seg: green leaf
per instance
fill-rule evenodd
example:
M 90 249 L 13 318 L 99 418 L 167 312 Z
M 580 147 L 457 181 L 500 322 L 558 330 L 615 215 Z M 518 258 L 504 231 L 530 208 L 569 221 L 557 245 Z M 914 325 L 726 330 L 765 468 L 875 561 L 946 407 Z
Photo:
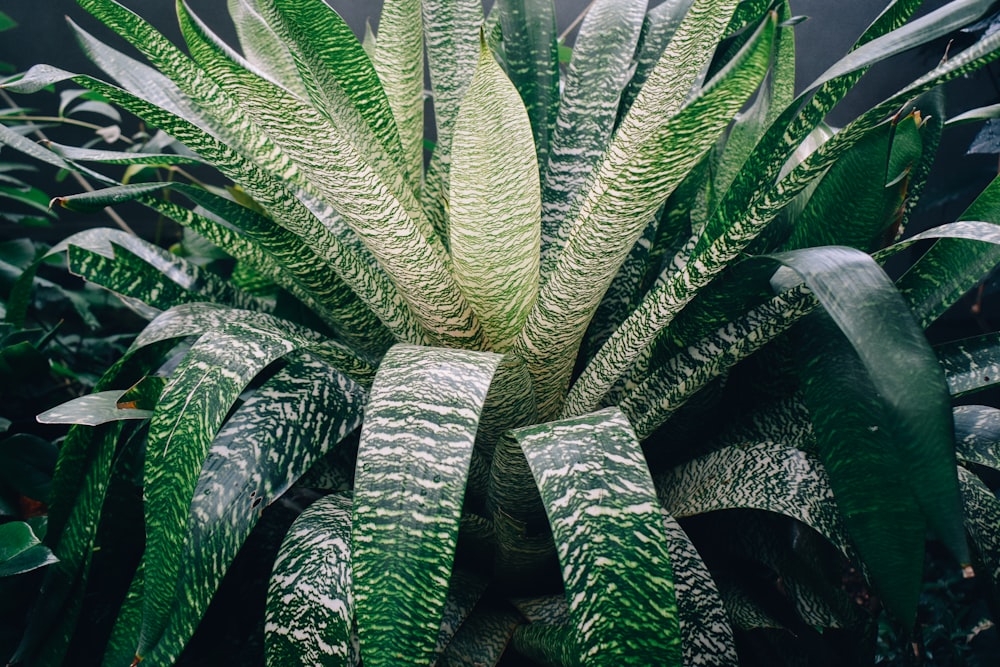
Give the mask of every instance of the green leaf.
M 351 569 L 351 500 L 335 493 L 314 502 L 298 517 L 285 537 L 275 562 L 269 585 L 265 637 L 267 664 L 274 667 L 296 664 L 313 664 L 353 666 L 358 663 L 358 650 L 354 618 L 354 597 Z
M 619 403 L 619 407 L 633 422 L 640 437 L 645 438 L 666 421 L 697 392 L 734 365 L 771 341 L 816 307 L 817 303 L 809 290 L 804 288 L 791 288 L 689 346 L 658 368 L 634 387 L 629 389 Z
M 770 62 L 775 20 L 770 19 L 763 24 L 743 52 L 670 121 L 646 115 L 663 104 L 660 100 L 645 102 L 647 91 L 659 90 L 651 79 L 615 135 L 615 139 L 590 186 L 590 192 L 554 271 L 542 287 L 517 350 L 523 354 L 535 378 L 543 415 L 559 406 L 563 387 L 568 381 L 582 331 L 622 261 L 658 207 L 708 149 L 762 79 Z M 598 399 L 619 376 L 627 363 L 611 371 L 601 356 L 611 349 L 608 342 L 572 390 Z M 719 15 L 708 19 L 698 16 L 700 31 L 711 30 Z M 570 325 L 566 318 L 568 311 L 579 315 Z M 642 331 L 651 338 L 656 331 Z
M 316 195 L 300 190 L 267 172 L 268 166 L 283 171 L 285 177 L 292 175 L 287 164 L 276 164 L 270 140 L 260 136 L 256 126 L 248 125 L 246 115 L 224 105 L 222 110 L 230 114 L 246 136 L 221 141 L 201 128 L 206 124 L 200 113 L 174 103 L 174 98 L 188 99 L 179 94 L 154 97 L 163 107 L 94 79 L 38 65 L 8 88 L 26 92 L 69 78 L 99 92 L 117 104 L 141 116 L 153 125 L 169 129 L 172 135 L 213 163 L 218 169 L 238 183 L 256 200 L 266 207 L 284 229 L 297 236 L 316 253 L 320 261 L 330 266 L 401 339 L 423 341 L 423 335 L 419 326 L 386 275 L 371 266 L 356 237 L 325 204 L 316 201 Z M 255 138 L 253 153 L 262 161 L 260 166 L 232 148 Z M 229 99 L 214 87 L 210 99 L 224 102 Z M 158 43 L 147 25 L 143 34 Z M 145 92 L 143 78 L 132 83 Z M 131 22 L 123 30 L 140 29 Z M 316 277 L 327 276 L 329 272 L 313 272 Z M 95 41 L 77 28 L 77 33 Z M 325 225 L 320 223 L 317 215 L 322 217 Z M 317 212 L 315 216 L 307 205 Z
M 454 167 L 451 177 L 449 243 L 457 282 L 482 324 L 491 349 L 502 353 L 510 347 L 524 323 L 536 297 L 539 280 L 539 244 L 541 203 L 537 165 L 530 123 L 517 91 L 500 68 L 483 42 L 479 65 L 462 104 L 452 138 L 452 163 Z
M 899 222 L 909 183 L 909 173 L 921 156 L 920 116 L 915 113 L 872 130 L 830 167 L 818 183 L 803 211 L 795 217 L 793 231 L 784 246 L 786 250 L 806 247 L 836 244 L 854 247 L 867 252 L 874 251 L 891 239 L 893 225 Z M 850 213 L 841 203 L 852 201 Z
M 976 337 L 935 346 L 935 351 L 945 374 L 949 392 L 952 397 L 958 398 L 1000 385 L 1000 333 L 991 333 Z
M 614 408 L 587 416 L 513 431 L 528 461 L 543 499 L 556 542 L 571 619 L 576 632 L 581 664 L 592 665 L 649 664 L 678 665 L 682 662 L 681 640 L 667 537 L 649 473 L 636 438 L 626 418 Z
M 9 30 L 16 27 L 18 25 L 10 16 L 3 12 L 0 12 L 0 32 Z
M 873 375 L 826 315 L 818 311 L 803 321 L 798 329 L 804 401 L 810 411 L 820 455 L 830 476 L 830 482 L 853 541 L 887 610 L 907 628 L 915 622 L 924 559 L 923 548 L 929 515 L 921 509 L 921 499 L 913 488 L 913 475 L 938 485 L 924 491 L 941 494 L 942 482 L 955 481 L 950 424 L 934 426 L 947 428 L 947 448 L 925 436 L 923 441 L 908 442 L 914 435 L 906 430 L 919 425 L 908 414 L 896 415 L 889 401 L 899 401 L 907 393 L 906 388 L 890 388 L 894 395 L 881 399 Z M 914 457 L 936 463 L 928 454 L 935 453 L 945 461 L 933 470 L 912 468 Z
M 0 578 L 13 576 L 43 567 L 58 561 L 49 549 L 43 545 L 34 533 L 30 525 L 24 522 L 17 521 L 0 524 Z
M 961 235 L 954 238 L 942 235 L 927 252 L 898 279 L 897 286 L 910 303 L 922 326 L 926 327 L 938 318 L 966 292 L 987 274 L 1000 260 L 1000 228 L 968 225 L 948 228 L 957 231 L 969 227 Z M 1000 226 L 1000 179 L 994 179 L 959 217 L 959 221 L 983 221 Z M 969 243 L 958 238 L 981 239 L 985 243 Z M 921 238 L 932 238 L 933 231 L 945 232 L 941 229 L 934 229 L 926 236 L 916 235 Z M 902 247 L 910 245 L 916 239 L 907 239 Z
M 288 365 L 259 387 L 228 420 L 211 445 L 196 486 L 190 508 L 179 589 L 185 594 L 176 598 L 169 625 L 154 650 L 145 657 L 155 663 L 177 656 L 191 637 L 228 568 L 266 507 L 279 498 L 312 464 L 335 447 L 361 424 L 361 410 L 367 394 L 358 384 L 320 358 L 308 352 L 299 352 Z M 286 420 L 288 408 L 294 408 L 297 419 Z M 280 432 L 270 427 L 279 421 L 284 425 Z
M 1000 537 L 995 529 L 1000 518 L 1000 502 L 993 491 L 972 473 L 960 467 L 958 473 L 961 484 L 965 513 L 965 527 L 974 546 L 984 573 L 991 580 L 994 597 L 1000 589 Z
M 153 410 L 124 408 L 119 407 L 120 398 L 125 394 L 126 390 L 112 390 L 92 394 L 73 399 L 56 407 L 46 411 L 36 417 L 39 422 L 49 424 L 79 424 L 91 426 L 97 426 L 111 421 L 135 419 L 139 420 L 151 418 Z
M 420 210 L 405 182 L 397 178 L 397 174 L 405 174 L 409 164 L 404 162 L 399 133 L 388 98 L 375 68 L 351 29 L 335 10 L 320 0 L 291 1 L 287 0 L 259 0 L 273 26 L 292 51 L 313 105 L 328 116 L 337 130 L 347 136 L 381 174 L 387 185 L 414 216 Z
M 125 232 L 107 228 L 96 228 L 77 233 L 50 249 L 49 255 L 66 251 L 72 272 L 121 295 L 143 303 L 155 310 L 164 310 L 178 303 L 197 301 L 213 301 L 241 308 L 263 311 L 271 310 L 273 306 L 235 289 L 226 282 L 179 257 Z
M 620 100 L 627 83 L 647 4 L 646 0 L 599 0 L 589 6 L 574 44 L 573 55 L 563 81 L 558 111 L 547 164 L 542 165 L 544 169 L 543 218 L 544 223 L 542 256 L 546 271 L 551 267 L 558 252 L 565 244 L 570 223 L 578 210 L 586 191 L 584 187 L 608 146 L 617 117 Z
M 312 247 L 262 214 L 200 188 L 176 183 L 151 183 L 118 186 L 55 199 L 66 208 L 86 211 L 137 199 L 147 206 L 191 229 L 286 289 L 308 307 L 345 340 L 359 348 L 381 352 L 391 344 L 391 336 L 375 316 L 332 271 L 318 271 L 315 267 L 323 262 Z M 152 196 L 157 192 L 168 188 L 180 193 L 225 222 L 221 222 L 212 216 L 199 215 L 172 202 Z
M 391 108 L 399 134 L 406 172 L 409 178 L 411 189 L 416 193 L 420 192 L 424 162 L 424 87 L 423 30 L 420 1 L 416 0 L 391 0 L 384 3 L 379 20 L 378 35 L 372 60 Z
M 431 659 L 435 648 L 458 532 L 459 521 L 477 423 L 488 389 L 501 357 L 491 354 L 398 345 L 391 348 L 380 364 L 367 406 L 358 457 L 353 514 L 352 557 L 362 655 L 367 664 L 425 663 Z
M 684 660 L 683 664 L 692 666 L 735 667 L 739 664 L 734 637 L 717 587 L 706 565 L 692 542 L 675 519 L 665 512 L 661 512 L 668 537 L 668 547 L 674 579 Z
M 659 498 L 668 515 L 683 518 L 720 510 L 742 508 L 768 511 L 791 517 L 813 528 L 847 555 L 852 555 L 844 523 L 831 490 L 827 472 L 817 458 L 788 445 L 767 440 L 759 442 L 743 442 L 735 446 L 728 446 L 677 467 L 654 478 Z
M 166 166 L 182 164 L 205 164 L 204 160 L 194 155 L 171 153 L 151 153 L 103 150 L 88 148 L 79 148 L 65 145 L 50 141 L 46 141 L 41 144 L 66 160 L 73 161 L 90 161 L 108 164 L 135 165 L 147 165 Z
M 530 119 L 540 172 L 548 161 L 550 138 L 555 130 L 556 116 L 559 105 L 559 59 L 554 0 L 500 0 L 496 5 L 503 38 L 503 50 L 507 73 L 519 92 Z
M 981 405 L 964 405 L 955 407 L 953 411 L 955 423 L 956 456 L 961 461 L 1000 470 L 1000 409 Z
M 301 98 L 307 98 L 308 94 L 302 80 L 294 58 L 286 43 L 280 39 L 273 28 L 264 20 L 261 0 L 227 0 L 228 11 L 234 25 L 242 52 L 247 61 L 270 78 Z
M 851 519 L 875 522 L 869 526 L 873 536 L 884 535 L 901 516 L 890 519 L 881 506 L 901 502 L 898 489 L 870 485 L 871 474 L 896 480 L 909 491 L 932 529 L 962 563 L 967 561 L 966 542 L 960 530 L 961 510 L 954 467 L 951 403 L 940 367 L 923 334 L 889 279 L 867 254 L 855 250 L 831 247 L 805 250 L 774 256 L 804 279 L 857 356 L 855 362 L 838 335 L 831 336 L 826 325 L 818 325 L 813 337 L 805 334 L 804 363 L 817 369 L 808 373 L 805 389 L 821 446 L 820 450 L 844 513 Z M 860 404 L 858 395 L 848 400 L 851 381 L 861 383 L 866 376 L 873 389 Z M 911 608 L 901 604 L 896 610 L 906 618 L 915 611 L 916 597 Z M 859 405 L 882 417 L 871 424 Z M 843 376 L 837 373 L 834 357 L 844 365 Z M 920 585 L 919 560 L 915 584 Z
M 183 557 L 188 531 L 188 510 L 193 500 L 200 473 L 213 441 L 229 411 L 249 382 L 267 366 L 298 348 L 307 347 L 317 348 L 315 339 L 305 337 L 278 321 L 259 317 L 230 323 L 203 335 L 187 354 L 164 391 L 150 424 L 145 470 L 146 527 L 145 576 L 142 632 L 137 655 L 144 656 L 159 643 L 170 623 L 177 585 L 184 567 Z M 340 359 L 351 365 L 351 353 L 341 350 Z M 171 645 L 164 648 L 170 656 Z
M 0 440 L 0 487 L 41 502 L 48 502 L 51 493 L 52 477 L 59 450 L 56 445 L 49 441 L 29 433 L 15 433 Z

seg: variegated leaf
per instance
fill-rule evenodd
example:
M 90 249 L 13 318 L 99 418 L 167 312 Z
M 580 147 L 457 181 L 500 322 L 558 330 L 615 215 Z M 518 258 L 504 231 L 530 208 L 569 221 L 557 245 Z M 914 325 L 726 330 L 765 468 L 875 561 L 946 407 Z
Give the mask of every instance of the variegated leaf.
M 648 0 L 598 0 L 589 6 L 574 43 L 573 54 L 563 81 L 557 117 L 547 163 L 543 165 L 544 170 L 542 266 L 548 271 L 554 264 L 554 257 L 566 242 L 568 227 L 586 192 L 584 187 L 608 145 L 617 117 L 622 93 L 628 82 L 632 63 Z
M 901 104 L 915 96 L 996 58 L 1000 45 L 1000 35 L 987 37 L 872 109 L 824 144 L 771 188 L 762 189 L 739 183 L 740 175 L 730 191 L 748 189 L 754 200 L 750 202 L 725 200 L 717 210 L 713 221 L 699 239 L 695 257 L 674 270 L 663 284 L 650 292 L 632 315 L 616 332 L 577 382 L 581 392 L 603 394 L 642 352 L 662 328 L 671 322 L 696 293 L 731 263 L 774 217 L 784 207 L 820 173 L 869 131 L 898 109 Z M 797 109 L 793 106 L 771 128 L 777 128 L 795 117 Z M 798 118 L 810 128 L 820 119 L 806 115 Z M 920 42 L 927 34 L 908 31 L 907 35 Z M 754 172 L 746 178 L 757 182 L 757 170 L 743 170 Z M 781 159 L 775 164 L 775 175 L 785 161 Z M 861 67 L 871 63 L 859 60 L 852 66 Z M 762 148 L 763 142 L 757 148 L 772 156 L 771 150 Z M 756 165 L 752 154 L 746 164 Z M 774 137 L 765 136 L 764 142 L 773 141 Z M 855 71 L 847 66 L 847 73 Z
M 982 574 L 990 578 L 994 592 L 1000 589 L 1000 534 L 996 529 L 1000 516 L 1000 501 L 992 490 L 988 487 L 973 473 L 960 467 L 957 472 L 961 483 L 965 513 L 965 527 L 976 550 L 980 561 L 985 570 Z
M 559 105 L 559 86 L 560 80 L 555 8 L 553 0 L 499 0 L 490 16 L 496 13 L 502 35 L 503 51 L 507 72 L 520 94 L 530 119 L 540 172 L 544 169 L 548 159 L 550 138 L 555 129 L 555 120 Z
M 300 337 L 277 322 L 261 318 L 256 320 L 234 321 L 203 335 L 184 358 L 164 392 L 150 425 L 145 471 L 145 482 L 147 541 L 144 555 L 146 571 L 142 631 L 137 655 L 143 656 L 157 646 L 169 626 L 177 587 L 184 565 L 182 557 L 188 533 L 188 509 L 192 503 L 200 473 L 211 444 L 233 404 L 250 381 L 268 365 L 298 348 L 314 346 L 314 341 Z M 350 364 L 350 352 L 341 357 Z
M 816 458 L 794 448 L 771 442 L 761 442 L 727 447 L 689 462 L 655 478 L 659 498 L 669 515 L 680 518 L 726 509 L 747 508 L 774 512 L 797 519 L 820 533 L 847 555 L 853 555 L 842 518 L 838 512 L 826 471 Z
M 449 242 L 456 280 L 483 326 L 491 350 L 503 352 L 509 348 L 520 331 L 537 294 L 539 280 L 540 196 L 538 171 L 530 123 L 519 95 L 483 42 L 478 67 L 461 105 L 452 140 Z
M 733 633 L 728 621 L 717 587 L 707 567 L 690 539 L 673 517 L 664 512 L 663 520 L 668 537 L 668 547 L 674 575 L 674 585 L 677 601 L 684 659 L 683 664 L 687 667 L 734 667 L 739 664 Z
M 264 19 L 260 0 L 227 0 L 228 11 L 234 25 L 242 52 L 247 61 L 270 78 L 301 98 L 307 98 L 308 94 L 303 84 L 293 56 L 288 47 L 278 36 L 270 25 Z
M 402 661 L 428 663 L 434 654 L 452 565 L 468 471 L 479 416 L 493 376 L 502 357 L 492 354 L 398 345 L 391 348 L 382 361 L 367 405 L 358 458 L 353 515 L 352 552 L 359 629 L 363 656 L 367 665 L 392 665 Z
M 948 385 L 949 393 L 954 397 L 960 397 L 1000 385 L 1000 334 L 992 333 L 936 346 L 935 351 L 944 371 Z
M 668 542 L 646 463 L 627 419 L 619 411 L 612 409 L 577 418 L 513 431 L 527 459 L 543 499 L 556 542 L 572 624 L 576 631 L 580 662 L 586 665 L 652 664 L 679 665 L 682 661 L 681 640 Z
M 384 3 L 379 20 L 378 37 L 372 58 L 372 62 L 384 89 L 398 129 L 404 162 L 412 191 L 419 193 L 422 185 L 424 142 L 424 77 L 422 3 L 418 0 L 391 0 Z
M 1000 470 L 1000 409 L 982 405 L 964 405 L 954 407 L 956 456 L 961 461 Z
M 271 667 L 289 667 L 296 664 L 353 667 L 358 664 L 359 652 L 354 624 L 354 598 L 351 570 L 351 499 L 334 494 L 313 502 L 296 520 L 283 542 L 275 563 L 269 586 L 265 634 L 267 664 Z
M 635 387 L 628 390 L 619 404 L 620 409 L 632 420 L 640 437 L 646 437 L 669 418 L 684 402 L 713 379 L 772 340 L 817 306 L 816 300 L 806 287 L 790 289 L 689 347 L 656 370 Z M 567 402 L 567 410 L 578 410 L 573 404 Z
M 301 475 L 360 425 L 366 393 L 361 386 L 310 352 L 299 352 L 284 369 L 268 380 L 230 417 L 211 445 L 196 486 L 190 510 L 180 586 L 183 593 L 176 601 L 168 628 L 154 650 L 145 657 L 155 663 L 178 653 L 190 638 L 233 559 L 266 507 L 279 498 Z M 272 423 L 284 424 L 281 430 L 271 429 Z M 289 410 L 294 411 L 295 419 L 288 419 Z
M 616 134 L 615 139 L 589 185 L 589 191 L 555 268 L 539 291 L 539 297 L 515 348 L 531 369 L 543 417 L 558 414 L 579 344 L 589 321 L 619 266 L 657 208 L 708 149 L 762 79 L 770 60 L 774 21 L 768 19 L 742 53 L 703 92 L 669 120 L 648 117 L 652 108 L 659 109 L 664 100 L 644 101 L 642 92 Z M 715 7 L 710 18 L 694 13 L 687 15 L 692 22 L 686 29 L 700 34 L 711 29 L 725 8 Z M 643 91 L 659 89 L 648 82 Z M 571 323 L 566 313 L 576 314 Z

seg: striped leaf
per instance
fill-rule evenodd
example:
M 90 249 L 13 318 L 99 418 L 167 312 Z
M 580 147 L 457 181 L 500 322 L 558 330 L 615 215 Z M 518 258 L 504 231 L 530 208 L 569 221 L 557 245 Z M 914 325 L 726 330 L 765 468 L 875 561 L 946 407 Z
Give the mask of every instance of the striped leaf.
M 530 122 L 518 93 L 494 59 L 484 40 L 476 73 L 463 100 L 455 126 L 452 147 L 449 241 L 456 281 L 482 324 L 491 349 L 502 353 L 511 346 L 524 322 L 537 294 L 539 279 L 539 244 L 541 203 L 537 165 Z
M 259 124 L 280 150 L 316 191 L 335 208 L 384 269 L 415 315 L 439 343 L 456 347 L 482 347 L 482 329 L 450 274 L 443 247 L 423 218 L 415 199 L 400 178 L 394 178 L 383 165 L 372 160 L 371 151 L 347 138 L 346 133 L 324 123 L 314 110 L 281 94 L 280 90 L 231 61 L 195 21 L 182 22 L 189 45 L 219 87 L 185 61 L 179 52 L 163 57 L 148 50 L 147 55 L 168 72 L 194 82 L 188 92 L 197 97 L 221 96 L 221 112 L 233 117 L 245 109 L 254 121 L 242 120 L 244 126 Z M 128 15 L 116 13 L 102 18 L 141 33 L 139 22 Z M 290 112 L 274 119 L 275 107 Z
M 562 83 L 562 90 L 548 161 L 544 165 L 543 222 L 543 264 L 548 270 L 553 264 L 553 259 L 567 239 L 568 223 L 580 206 L 579 198 L 585 193 L 584 186 L 608 145 L 617 116 L 622 93 L 628 82 L 632 63 L 648 0 L 599 0 L 589 6 L 573 46 L 573 55 Z
M 493 376 L 501 359 L 499 355 L 397 345 L 384 356 L 370 394 L 361 436 L 353 512 L 352 553 L 359 628 L 363 659 L 372 665 L 426 663 L 433 657 L 447 592 L 469 466 L 479 416 Z
M 548 161 L 550 138 L 555 129 L 556 116 L 559 105 L 559 65 L 555 7 L 553 0 L 499 0 L 495 8 L 502 31 L 503 51 L 507 74 L 519 92 L 530 119 L 540 173 Z
M 494 611 L 477 607 L 469 617 L 465 619 L 445 651 L 435 663 L 435 667 L 492 667 L 498 663 L 506 650 L 516 627 L 521 620 L 516 613 L 509 611 Z
M 145 468 L 146 525 L 145 580 L 142 630 L 137 655 L 143 656 L 157 646 L 169 626 L 177 585 L 183 570 L 183 557 L 188 531 L 188 509 L 192 503 L 200 474 L 211 444 L 231 407 L 250 381 L 268 365 L 298 348 L 315 345 L 315 341 L 298 336 L 277 323 L 260 318 L 241 322 L 231 322 L 202 336 L 183 360 L 165 389 L 151 423 Z M 351 364 L 349 352 L 340 358 Z
M 405 174 L 399 133 L 388 99 L 373 65 L 351 29 L 330 6 L 319 0 L 292 2 L 285 0 L 260 0 L 278 33 L 293 51 L 314 106 L 329 116 L 338 131 L 349 137 L 380 172 L 388 184 L 414 212 L 418 209 L 415 202 L 407 203 L 405 197 L 414 197 L 403 182 L 398 181 L 396 172 Z
M 526 456 L 543 499 L 556 542 L 570 615 L 577 637 L 580 663 L 587 665 L 653 664 L 678 666 L 682 661 L 681 640 L 667 535 L 655 498 L 655 492 L 641 450 L 627 419 L 618 410 L 611 409 L 575 419 L 516 430 L 514 434 Z
M 479 59 L 480 48 L 477 36 L 483 24 L 482 3 L 477 0 L 425 0 L 422 4 L 422 13 L 427 64 L 433 98 L 436 133 L 435 145 L 422 191 L 424 208 L 433 226 L 443 237 L 447 238 L 447 203 L 449 190 L 452 134 L 461 102 L 472 79 Z
M 818 459 L 792 447 L 769 441 L 743 443 L 739 446 L 729 446 L 693 460 L 655 478 L 658 496 L 667 513 L 679 519 L 720 510 L 741 508 L 763 510 L 791 517 L 813 528 L 848 556 L 854 554 L 847 539 L 844 522 L 837 507 L 826 471 Z
M 345 340 L 361 349 L 370 349 L 380 352 L 391 344 L 391 334 L 332 271 L 316 271 L 317 265 L 323 261 L 310 246 L 260 213 L 198 187 L 175 183 L 145 183 L 111 187 L 55 199 L 59 204 L 72 210 L 86 211 L 135 200 L 191 229 L 231 255 L 287 290 L 309 308 Z M 154 197 L 155 193 L 166 189 L 179 192 L 216 217 L 201 215 L 164 198 Z
M 658 63 L 663 52 L 672 39 L 674 34 L 694 0 L 667 0 L 646 12 L 636 50 L 636 67 L 623 95 L 620 114 L 624 115 L 629 109 L 654 68 Z
M 708 229 L 700 236 L 694 259 L 679 266 L 655 289 L 651 291 L 640 305 L 615 333 L 574 385 L 573 392 L 589 400 L 596 400 L 610 388 L 652 341 L 660 330 L 669 324 L 694 295 L 739 256 L 739 252 L 755 239 L 780 210 L 841 155 L 869 131 L 895 112 L 899 106 L 911 98 L 996 57 L 1000 42 L 1000 34 L 986 38 L 940 66 L 862 116 L 819 148 L 771 189 L 755 190 L 755 201 L 729 210 L 723 201 L 714 217 L 724 216 L 725 232 Z M 539 304 L 543 303 L 544 289 L 540 294 Z
M 145 304 L 156 311 L 164 310 L 179 303 L 195 301 L 210 301 L 265 312 L 272 309 L 271 305 L 235 289 L 224 281 L 177 256 L 120 230 L 96 228 L 73 235 L 51 249 L 49 254 L 67 251 L 70 271 L 121 295 Z
M 371 266 L 368 261 L 353 245 L 349 246 L 334 234 L 335 227 L 327 228 L 282 182 L 254 163 L 194 125 L 148 102 L 102 82 L 51 68 L 39 66 L 31 70 L 25 77 L 9 87 L 24 92 L 30 92 L 68 78 L 97 91 L 117 104 L 141 116 L 152 124 L 170 129 L 171 133 L 189 147 L 211 161 L 225 174 L 241 185 L 246 192 L 268 209 L 284 229 L 307 241 L 324 264 L 328 264 L 364 301 L 398 337 L 407 340 L 423 340 L 424 333 L 385 274 Z M 328 226 L 339 220 L 328 206 L 320 206 L 300 192 Z M 313 271 L 318 280 L 328 273 L 322 271 Z
M 640 437 L 645 438 L 662 424 L 694 394 L 734 365 L 771 341 L 816 307 L 817 303 L 811 292 L 804 287 L 790 289 L 690 346 L 658 368 L 634 388 L 628 389 L 618 406 L 633 422 Z M 577 409 L 571 404 L 567 403 L 567 409 Z
M 397 126 L 405 168 L 413 191 L 418 194 L 422 185 L 424 142 L 424 86 L 423 31 L 421 11 L 422 3 L 417 0 L 392 0 L 384 3 L 379 20 L 378 37 L 372 58 L 372 64 L 377 72 Z
M 654 107 L 659 111 L 662 105 L 644 101 L 642 92 L 621 127 L 589 186 L 589 192 L 555 268 L 539 291 L 539 297 L 515 349 L 526 360 L 533 376 L 543 416 L 558 412 L 577 350 L 589 320 L 620 265 L 658 207 L 708 149 L 762 79 L 770 59 L 774 22 L 768 19 L 745 50 L 703 92 L 668 122 L 646 116 Z M 711 30 L 713 22 L 692 12 L 701 30 Z M 643 91 L 660 89 L 650 79 Z M 577 315 L 571 321 L 566 313 Z
M 308 92 L 303 84 L 294 58 L 290 50 L 264 18 L 260 0 L 227 0 L 228 12 L 233 22 L 244 58 L 253 66 L 300 98 L 308 98 Z
M 582 664 L 575 640 L 575 628 L 569 625 L 552 625 L 537 623 L 518 626 L 513 634 L 511 645 L 520 654 L 526 656 L 535 663 L 560 667 L 578 667 Z
M 942 237 L 897 281 L 897 286 L 911 304 L 921 324 L 925 327 L 938 318 L 981 278 L 1000 262 L 1000 243 L 996 240 L 984 244 L 966 243 Z M 984 221 L 1000 225 L 1000 179 L 994 179 L 958 219 L 964 221 Z M 985 240 L 998 237 L 988 234 L 984 226 L 979 237 Z
M 154 663 L 171 660 L 189 640 L 227 570 L 265 508 L 281 496 L 309 468 L 359 426 L 366 393 L 358 384 L 313 354 L 301 351 L 287 366 L 267 381 L 229 418 L 212 443 L 195 488 L 184 549 L 184 564 L 180 585 L 183 595 L 177 598 L 168 628 L 154 650 L 145 657 Z M 297 419 L 285 419 L 289 408 L 294 408 Z M 284 427 L 278 432 L 269 426 L 280 421 Z
M 434 158 L 442 163 L 446 175 L 448 170 L 452 131 L 458 116 L 461 102 L 472 79 L 480 57 L 480 43 L 477 36 L 483 22 L 483 12 L 481 3 L 474 0 L 428 0 L 422 3 L 424 37 L 430 80 L 432 88 L 436 126 L 436 146 Z M 442 191 L 447 197 L 447 186 Z
M 983 466 L 1000 470 L 1000 409 L 982 405 L 964 405 L 954 407 L 956 454 L 959 461 Z
M 662 515 L 668 537 L 668 548 L 674 574 L 674 584 L 679 615 L 679 627 L 683 642 L 683 664 L 687 667 L 698 667 L 702 665 L 716 667 L 734 667 L 739 664 L 732 630 L 730 626 L 716 585 L 707 567 L 690 539 L 673 517 L 663 511 Z
M 314 502 L 298 517 L 286 536 L 277 557 L 269 584 L 265 636 L 267 665 L 275 667 L 285 667 L 299 664 L 353 667 L 358 663 L 358 649 L 354 621 L 354 598 L 351 570 L 351 500 L 335 493 Z
M 961 483 L 965 513 L 965 527 L 978 556 L 983 575 L 990 578 L 994 598 L 1000 590 L 1000 537 L 996 529 L 1000 516 L 1000 502 L 993 491 L 988 487 L 974 474 L 960 467 L 957 472 Z
M 1000 333 L 991 333 L 975 337 L 936 346 L 935 351 L 945 374 L 949 392 L 952 397 L 958 398 L 1000 385 Z

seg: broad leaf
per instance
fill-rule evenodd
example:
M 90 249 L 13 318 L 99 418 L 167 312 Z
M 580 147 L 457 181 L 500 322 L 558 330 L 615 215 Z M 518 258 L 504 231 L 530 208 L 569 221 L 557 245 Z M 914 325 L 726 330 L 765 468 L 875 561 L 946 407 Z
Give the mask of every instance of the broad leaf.
M 513 432 L 526 456 L 543 499 L 556 542 L 570 615 L 576 633 L 581 664 L 591 665 L 649 664 L 678 665 L 682 663 L 680 631 L 667 538 L 649 472 L 629 423 L 619 411 L 612 409 L 583 417 L 518 430 Z
M 537 165 L 530 123 L 517 91 L 497 64 L 484 41 L 477 71 L 463 100 L 452 139 L 452 162 L 454 169 L 451 176 L 449 242 L 457 282 L 482 324 L 491 349 L 502 353 L 510 347 L 524 323 L 536 297 L 539 280 L 539 242 L 541 205 Z
M 362 655 L 367 664 L 425 663 L 433 656 L 447 592 L 469 466 L 479 415 L 501 357 L 492 354 L 396 345 L 383 358 L 367 405 L 358 458 L 353 512 L 352 557 Z

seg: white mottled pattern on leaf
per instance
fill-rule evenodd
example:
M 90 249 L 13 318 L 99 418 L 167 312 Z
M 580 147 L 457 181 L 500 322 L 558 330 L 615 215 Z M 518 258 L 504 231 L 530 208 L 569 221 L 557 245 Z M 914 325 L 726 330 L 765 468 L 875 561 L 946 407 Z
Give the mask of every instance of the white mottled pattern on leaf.
M 646 462 L 628 420 L 614 408 L 577 418 L 513 431 L 527 459 L 543 500 L 556 543 L 571 619 L 578 635 L 579 659 L 583 665 L 611 665 L 632 664 L 681 665 L 681 643 L 668 540 Z
M 663 519 L 666 531 L 669 536 L 668 545 L 674 575 L 674 584 L 679 614 L 679 626 L 683 640 L 684 662 L 685 667 L 736 667 L 739 663 L 732 629 L 729 624 L 719 592 L 711 574 L 691 540 L 673 517 L 664 512 Z
M 397 125 L 410 184 L 414 192 L 419 192 L 423 175 L 424 85 L 423 31 L 420 0 L 390 0 L 385 2 L 379 20 L 378 35 L 372 60 L 384 88 Z
M 656 485 L 660 500 L 669 514 L 681 518 L 724 509 L 749 508 L 779 513 L 797 519 L 816 530 L 847 555 L 852 555 L 843 521 L 839 514 L 826 471 L 818 460 L 797 449 L 772 442 L 764 442 L 728 447 L 699 458 L 656 477 Z
M 351 667 L 357 663 L 357 649 L 352 637 L 354 602 L 351 569 L 350 533 L 351 529 L 351 499 L 338 495 L 329 495 L 313 503 L 296 519 L 285 538 L 275 561 L 268 589 L 268 599 L 264 630 L 267 666 L 282 667 L 295 664 L 338 665 Z
M 172 662 L 190 639 L 230 565 L 261 516 L 262 510 L 280 497 L 310 467 L 360 425 L 366 394 L 362 387 L 321 358 L 307 351 L 299 351 L 289 360 L 289 364 L 264 383 L 231 416 L 212 443 L 195 488 L 189 516 L 180 586 L 167 630 L 147 660 Z
M 248 62 L 293 93 L 302 98 L 306 98 L 308 94 L 302 83 L 295 61 L 287 46 L 280 40 L 271 26 L 264 20 L 258 0 L 227 0 L 229 13 L 235 28 L 243 55 Z
M 539 275 L 540 194 L 536 157 L 531 126 L 519 94 L 483 43 L 478 68 L 462 104 L 453 135 L 449 238 L 456 280 L 484 328 L 492 350 L 502 352 L 509 348 L 523 324 L 537 294 Z
M 671 119 L 650 118 L 629 131 L 628 119 L 643 112 L 642 94 L 621 126 L 589 185 L 589 190 L 552 273 L 548 274 L 515 349 L 523 357 L 532 372 L 543 416 L 557 415 L 571 373 L 577 350 L 587 325 L 616 272 L 656 210 L 714 142 L 764 76 L 768 66 L 775 27 L 773 20 L 765 22 L 743 50 L 702 94 Z M 713 23 L 707 22 L 701 29 L 710 29 Z
M 648 0 L 599 0 L 589 6 L 573 47 L 573 55 L 566 72 L 548 161 L 545 167 L 543 212 L 544 228 L 543 267 L 551 267 L 553 259 L 565 241 L 566 221 L 585 193 L 584 185 L 608 145 L 617 116 L 622 93 L 629 80 L 634 55 Z
M 482 407 L 501 356 L 489 353 L 400 345 L 392 347 L 383 359 L 372 388 L 362 430 L 355 484 L 352 548 L 362 650 L 366 665 L 390 665 L 405 661 L 422 665 L 432 659 L 440 628 L 451 571 L 470 459 Z

